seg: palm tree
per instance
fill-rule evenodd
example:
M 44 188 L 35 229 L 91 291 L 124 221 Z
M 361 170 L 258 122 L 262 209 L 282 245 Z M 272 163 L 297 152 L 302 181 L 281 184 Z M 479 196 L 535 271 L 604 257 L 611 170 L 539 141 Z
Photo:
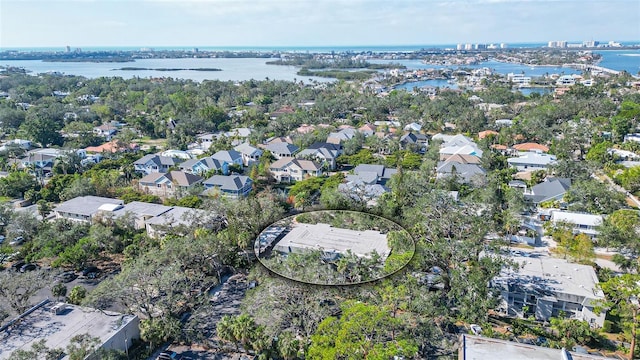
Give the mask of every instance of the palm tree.
M 247 314 L 243 314 L 238 316 L 234 319 L 232 329 L 234 338 L 241 343 L 245 349 L 250 342 L 251 339 L 254 338 L 254 334 L 256 329 L 256 325 L 254 320 Z
M 278 344 L 278 349 L 279 353 L 283 358 L 285 360 L 291 360 L 296 358 L 300 347 L 300 341 L 294 337 L 293 333 L 286 331 L 279 335 Z
M 234 343 L 237 351 L 239 349 L 237 339 L 234 334 L 233 330 L 235 325 L 234 320 L 231 316 L 223 316 L 218 322 L 216 326 L 217 336 L 222 340 Z

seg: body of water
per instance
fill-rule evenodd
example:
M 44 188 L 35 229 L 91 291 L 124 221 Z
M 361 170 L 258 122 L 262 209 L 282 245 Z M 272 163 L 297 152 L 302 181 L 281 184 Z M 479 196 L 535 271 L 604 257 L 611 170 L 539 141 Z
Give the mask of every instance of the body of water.
M 457 83 L 449 83 L 448 80 L 438 79 L 434 79 L 432 80 L 417 81 L 411 82 L 407 82 L 396 86 L 393 88 L 404 90 L 411 91 L 415 88 L 420 88 L 428 86 L 435 87 L 445 88 L 458 89 Z
M 211 80 L 231 81 L 260 80 L 267 78 L 275 80 L 300 81 L 307 83 L 313 80 L 320 82 L 329 82 L 334 80 L 329 78 L 311 77 L 304 77 L 296 75 L 298 68 L 293 66 L 271 65 L 265 64 L 272 59 L 256 58 L 180 58 L 178 59 L 143 59 L 132 62 L 116 63 L 70 62 L 45 62 L 38 60 L 26 60 L 0 61 L 0 65 L 25 68 L 34 74 L 50 72 L 58 72 L 68 75 L 77 75 L 92 78 L 107 76 L 115 76 L 127 79 L 135 77 L 145 78 L 154 77 L 166 77 L 188 79 L 196 81 Z M 206 68 L 217 68 L 223 71 L 200 71 L 186 70 L 168 71 L 146 70 L 117 70 L 124 67 L 134 67 L 155 69 L 162 68 L 179 68 L 183 69 Z
M 602 55 L 602 59 L 598 65 L 607 68 L 618 70 L 624 70 L 628 72 L 632 75 L 639 75 L 640 71 L 640 50 L 612 50 L 608 51 L 596 51 L 595 53 Z
M 462 69 L 460 68 L 473 69 L 488 68 L 499 74 L 505 75 L 509 73 L 514 73 L 519 74 L 523 73 L 528 76 L 542 76 L 546 74 L 580 74 L 579 70 L 573 69 L 568 67 L 550 66 L 542 66 L 534 67 L 517 64 L 505 63 L 492 60 L 473 65 L 437 65 L 425 64 L 420 60 L 371 60 L 372 63 L 397 63 L 405 66 L 408 70 L 429 69 Z
M 143 59 L 132 62 L 118 63 L 66 62 L 45 62 L 38 60 L 0 60 L 0 65 L 25 68 L 35 74 L 49 72 L 58 72 L 69 75 L 76 75 L 94 78 L 105 76 L 118 76 L 126 79 L 136 77 L 144 78 L 153 77 L 166 77 L 188 79 L 196 81 L 211 80 L 236 81 L 273 79 L 277 80 L 300 81 L 307 83 L 312 81 L 325 82 L 335 81 L 333 79 L 316 77 L 303 77 L 296 74 L 298 68 L 291 66 L 269 65 L 265 63 L 271 59 L 259 58 L 181 58 L 177 59 Z M 492 60 L 475 65 L 455 66 L 431 65 L 425 64 L 418 60 L 371 60 L 372 63 L 399 63 L 411 70 L 420 69 L 469 68 L 474 69 L 487 67 L 497 73 L 505 75 L 509 73 L 523 73 L 528 76 L 541 76 L 547 74 L 577 74 L 581 71 L 566 67 L 548 66 L 533 67 L 522 65 L 498 62 Z M 636 75 L 640 69 L 640 50 L 611 50 L 598 52 L 604 57 L 599 65 L 605 67 L 617 70 L 625 70 Z M 124 67 L 134 67 L 155 69 L 160 68 L 217 68 L 223 71 L 200 71 L 184 70 L 168 71 L 146 70 L 117 70 Z

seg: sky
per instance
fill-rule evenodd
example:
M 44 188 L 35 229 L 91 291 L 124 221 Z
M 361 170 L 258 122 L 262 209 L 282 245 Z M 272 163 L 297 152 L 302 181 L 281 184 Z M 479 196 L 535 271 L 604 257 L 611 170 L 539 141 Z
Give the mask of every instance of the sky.
M 128 46 L 143 47 L 166 46 L 202 47 L 263 46 L 330 46 L 427 45 L 469 43 L 510 43 L 545 42 L 553 40 L 582 41 L 586 40 L 611 41 L 640 41 L 640 0 L 38 0 L 0 0 L 0 48 L 25 47 L 55 47 Z

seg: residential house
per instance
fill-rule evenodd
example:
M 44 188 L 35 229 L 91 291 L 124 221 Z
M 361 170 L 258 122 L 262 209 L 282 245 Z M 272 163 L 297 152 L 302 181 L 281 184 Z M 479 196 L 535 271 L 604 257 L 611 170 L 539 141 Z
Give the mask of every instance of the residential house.
M 138 181 L 138 189 L 143 192 L 165 198 L 170 197 L 180 197 L 188 194 L 188 190 L 193 188 L 198 184 L 202 182 L 203 178 L 197 175 L 181 171 L 171 171 L 167 173 L 152 173 L 145 176 Z
M 556 163 L 556 157 L 552 155 L 546 154 L 539 152 L 526 152 L 517 157 L 507 159 L 508 164 L 513 167 L 514 167 L 519 171 L 526 171 L 547 170 L 549 166 Z
M 526 143 L 524 143 L 513 145 L 512 148 L 520 152 L 541 152 L 546 153 L 550 150 L 547 146 L 536 143 L 530 142 Z
M 294 155 L 299 149 L 298 147 L 290 143 L 284 142 L 272 142 L 265 146 L 265 150 L 267 150 L 277 159 L 293 157 Z
M 271 112 L 270 117 L 271 120 L 275 120 L 282 116 L 287 114 L 291 114 L 295 112 L 294 108 L 288 105 L 286 105 L 275 111 Z
M 358 131 L 364 135 L 366 137 L 373 135 L 374 135 L 377 129 L 377 128 L 375 125 L 371 124 L 366 124 L 357 129 L 359 130 Z
M 346 178 L 347 181 L 361 181 L 368 184 L 378 184 L 385 185 L 388 180 L 395 174 L 396 174 L 398 169 L 388 168 L 383 165 L 367 164 L 361 164 L 356 166 L 353 170 L 354 175 L 347 175 Z
M 501 127 L 509 127 L 513 125 L 513 120 L 509 119 L 497 119 L 495 122 L 496 127 L 500 128 Z
M 109 141 L 110 140 L 116 135 L 117 131 L 117 127 L 111 123 L 107 123 L 93 128 L 93 132 L 96 136 L 103 137 L 107 140 Z
M 176 206 L 169 210 L 158 215 L 150 218 L 145 222 L 146 231 L 149 236 L 156 238 L 162 236 L 168 232 L 172 232 L 180 234 L 185 232 L 183 229 L 197 225 L 203 227 L 210 228 L 221 225 L 217 223 L 223 220 L 218 216 L 212 216 L 209 212 L 202 210 Z
M 126 216 L 132 216 L 134 221 L 134 228 L 138 230 L 142 229 L 146 229 L 146 221 L 154 217 L 162 215 L 172 209 L 174 207 L 159 204 L 135 201 L 128 203 L 123 206 L 109 212 L 113 218 L 118 218 Z M 105 217 L 107 213 L 105 210 Z
M 222 172 L 223 168 L 223 164 L 220 160 L 209 157 L 204 157 L 199 159 L 193 159 L 182 162 L 179 166 L 180 170 L 188 173 L 200 175 L 201 176 L 208 172 L 212 170 Z
M 592 327 L 602 327 L 605 317 L 605 312 L 599 313 L 594 309 L 599 301 L 604 299 L 604 295 L 598 287 L 598 278 L 592 266 L 570 263 L 562 259 L 541 256 L 537 257 L 524 257 L 518 256 L 510 259 L 523 266 L 516 269 L 504 268 L 500 274 L 492 280 L 491 286 L 501 291 L 501 304 L 497 310 L 504 315 L 525 318 L 533 315 L 538 320 L 547 321 L 552 317 L 557 317 L 563 314 L 568 317 L 587 321 Z
M 565 178 L 547 178 L 542 183 L 535 185 L 529 189 L 524 191 L 524 197 L 532 202 L 536 205 L 549 201 L 561 201 L 571 185 L 571 179 Z
M 15 146 L 23 149 L 24 150 L 30 150 L 32 147 L 32 142 L 28 140 L 18 139 L 15 139 L 7 141 L 1 146 L 0 147 L 0 151 L 4 151 L 11 147 L 11 146 Z
M 486 177 L 486 171 L 480 166 L 476 164 L 467 164 L 450 161 L 440 161 L 436 168 L 436 177 L 439 179 L 453 177 L 457 178 L 460 183 L 470 183 L 474 180 Z
M 463 164 L 481 164 L 482 160 L 480 157 L 474 155 L 462 154 L 440 154 L 440 161 L 446 161 Z
M 171 167 L 175 167 L 184 161 L 176 158 L 162 156 L 157 154 L 150 154 L 144 156 L 133 163 L 135 171 L 147 175 L 155 172 L 166 173 Z
M 328 143 L 340 144 L 341 142 L 349 140 L 356 136 L 356 134 L 359 132 L 355 129 L 351 128 L 345 128 L 337 132 L 332 132 L 328 135 L 327 140 Z
M 428 138 L 426 135 L 418 133 L 409 132 L 400 137 L 399 141 L 402 148 L 416 151 L 421 153 L 425 153 L 428 145 Z
M 337 159 L 342 153 L 342 146 L 338 144 L 326 143 L 315 143 L 296 154 L 296 157 L 302 159 L 313 160 L 329 170 L 335 170 L 337 165 Z
M 258 163 L 264 151 L 255 147 L 254 147 L 248 143 L 242 143 L 234 148 L 234 150 L 240 153 L 242 157 L 242 159 L 244 166 L 249 166 L 255 163 Z
M 283 157 L 270 165 L 269 170 L 278 182 L 284 182 L 286 183 L 294 181 L 300 181 L 312 176 L 318 176 L 322 175 L 322 167 L 313 161 L 293 158 L 291 157 Z
M 499 134 L 499 133 L 493 130 L 486 130 L 478 133 L 478 139 L 483 139 L 492 136 L 498 136 Z
M 348 196 L 354 199 L 365 203 L 370 206 L 377 204 L 377 199 L 389 190 L 385 185 L 388 179 L 398 171 L 395 169 L 387 168 L 381 165 L 360 164 L 352 171 L 355 173 L 346 175 L 346 182 L 338 186 L 338 190 Z
M 406 131 L 412 132 L 416 132 L 418 133 L 421 131 L 422 127 L 422 125 L 415 122 L 413 122 L 408 124 L 404 127 L 405 132 Z
M 197 136 L 196 138 L 196 142 L 200 148 L 204 150 L 208 150 L 211 145 L 215 142 L 217 141 L 220 136 L 219 134 L 208 133 L 206 134 L 202 134 Z
M 116 199 L 94 196 L 84 196 L 71 199 L 62 203 L 53 209 L 53 212 L 56 218 L 64 218 L 69 220 L 87 222 L 91 222 L 95 215 L 99 213 L 100 211 L 109 209 L 114 210 L 123 205 L 124 201 Z
M 568 223 L 573 225 L 573 232 L 576 234 L 581 233 L 593 238 L 597 237 L 598 232 L 597 228 L 603 223 L 603 216 L 583 213 L 568 212 L 564 211 L 555 210 L 551 212 L 550 221 L 555 224 L 562 223 Z
M 205 189 L 202 194 L 208 196 L 216 194 L 231 198 L 239 198 L 248 196 L 252 189 L 253 182 L 249 177 L 241 175 L 233 175 L 227 176 L 219 175 L 215 175 L 203 182 Z
M 241 153 L 235 150 L 221 150 L 212 155 L 211 154 L 211 158 L 217 160 L 221 162 L 223 167 L 223 173 L 226 172 L 225 168 L 232 165 L 236 165 L 242 168 L 243 164 L 243 158 Z
M 84 149 L 87 153 L 111 153 L 122 152 L 135 151 L 139 150 L 139 145 L 135 143 L 128 144 L 128 146 L 124 144 L 120 144 L 117 140 L 113 140 L 98 146 L 91 146 Z
M 159 155 L 167 157 L 175 158 L 183 160 L 188 160 L 193 158 L 193 155 L 188 151 L 179 150 L 173 149 L 169 149 L 171 150 L 166 150 L 160 153 L 159 154 Z
M 456 154 L 469 155 L 473 155 L 478 157 L 482 157 L 483 151 L 479 149 L 476 143 L 471 139 L 461 134 L 454 135 L 435 134 L 432 139 L 442 141 L 439 153 L 442 155 L 452 155 Z

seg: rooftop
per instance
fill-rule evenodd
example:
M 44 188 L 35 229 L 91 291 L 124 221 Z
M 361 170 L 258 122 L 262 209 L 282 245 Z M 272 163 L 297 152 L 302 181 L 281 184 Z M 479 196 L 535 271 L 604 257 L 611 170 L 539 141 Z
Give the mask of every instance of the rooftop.
M 555 349 L 531 345 L 523 344 L 511 341 L 490 338 L 470 335 L 462 335 L 458 359 L 463 360 L 491 360 L 498 359 L 521 360 L 567 360 L 565 359 L 580 360 L 603 359 L 603 357 L 572 352 L 569 352 L 563 349 Z
M 126 315 L 66 304 L 66 309 L 57 315 L 50 309 L 57 304 L 49 302 L 40 307 L 0 333 L 0 359 L 10 359 L 13 352 L 19 349 L 29 350 L 33 343 L 41 339 L 46 339 L 46 345 L 50 348 L 66 348 L 71 338 L 77 335 L 87 334 L 100 338 L 102 344 L 108 343 L 113 336 L 130 323 L 135 322 L 136 330 L 138 319 L 135 315 Z
M 579 296 L 588 299 L 600 299 L 604 298 L 603 293 L 596 287 L 599 282 L 593 267 L 585 265 L 570 263 L 565 260 L 561 259 L 546 257 L 525 257 L 517 256 L 510 258 L 515 262 L 523 265 L 516 274 L 513 270 L 503 270 L 501 274 L 493 280 L 497 283 L 505 283 L 516 284 L 545 292 L 551 292 L 557 295 L 562 294 Z
M 94 196 L 83 196 L 81 197 L 77 197 L 62 203 L 53 209 L 56 212 L 60 212 L 78 214 L 87 216 L 91 216 L 98 211 L 103 204 L 123 204 L 123 200 L 102 197 Z
M 280 240 L 276 246 L 278 248 L 321 249 L 328 251 L 334 250 L 340 253 L 346 253 L 348 249 L 353 253 L 359 256 L 365 256 L 373 251 L 381 255 L 383 259 L 389 255 L 390 249 L 387 243 L 387 236 L 377 231 L 370 230 L 358 231 L 333 227 L 328 224 L 322 223 L 316 224 L 296 224 L 287 235 Z

